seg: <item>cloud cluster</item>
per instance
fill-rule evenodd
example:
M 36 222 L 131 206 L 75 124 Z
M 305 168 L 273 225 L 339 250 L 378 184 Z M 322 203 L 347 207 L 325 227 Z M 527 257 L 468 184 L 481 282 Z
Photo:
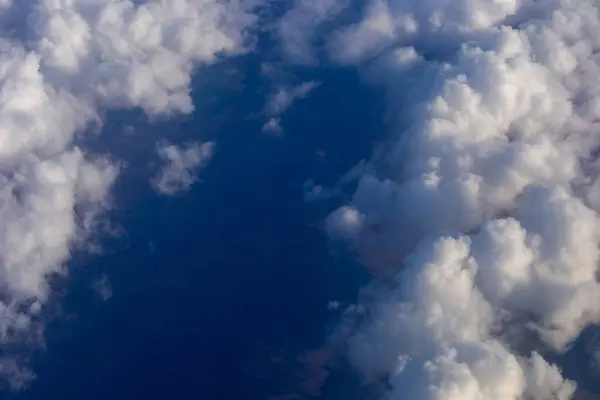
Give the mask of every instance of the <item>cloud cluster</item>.
M 363 171 L 351 203 L 331 213 L 327 225 L 330 236 L 346 241 L 370 270 L 386 277 L 365 290 L 358 327 L 348 340 L 351 361 L 370 379 L 387 379 L 391 386 L 390 399 L 569 399 L 575 384 L 563 378 L 559 369 L 544 359 L 545 351 L 563 351 L 584 327 L 600 321 L 600 287 L 598 280 L 600 230 L 597 150 L 600 137 L 600 6 L 593 0 L 506 1 L 372 0 L 361 21 L 340 30 L 331 37 L 331 58 L 350 65 L 370 61 L 364 68 L 369 83 L 385 87 L 394 128 L 387 144 Z
M 24 381 L 19 361 L 11 356 L 11 344 L 29 335 L 41 305 L 50 295 L 47 280 L 50 275 L 63 272 L 73 246 L 83 242 L 94 231 L 96 218 L 109 204 L 110 188 L 118 173 L 118 163 L 107 157 L 88 155 L 74 143 L 91 128 L 101 123 L 106 110 L 134 107 L 143 109 L 149 116 L 169 115 L 193 110 L 189 85 L 194 68 L 216 61 L 221 54 L 235 54 L 245 51 L 245 33 L 255 20 L 249 10 L 253 5 L 234 0 L 153 0 L 142 3 L 128 0 L 41 0 L 20 2 L 0 1 L 3 14 L 21 18 L 18 32 L 11 28 L 12 21 L 2 19 L 0 27 L 0 346 L 3 356 L 0 360 L 0 377 L 12 377 L 16 386 Z
M 162 144 L 158 147 L 157 152 L 164 164 L 162 168 L 152 182 L 153 186 L 158 193 L 165 195 L 173 195 L 182 193 L 187 191 L 196 180 L 196 176 L 200 168 L 208 163 L 213 153 L 214 145 L 213 141 L 200 144 L 196 143 L 183 147 L 170 144 Z

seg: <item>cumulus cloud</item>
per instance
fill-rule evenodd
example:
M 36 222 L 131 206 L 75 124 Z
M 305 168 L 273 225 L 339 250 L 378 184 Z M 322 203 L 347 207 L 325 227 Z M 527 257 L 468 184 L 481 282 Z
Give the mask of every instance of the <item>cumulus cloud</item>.
M 386 1 L 382 0 L 375 0 L 368 5 L 365 12 L 364 18 L 352 25 L 344 28 L 333 34 L 329 39 L 328 48 L 330 52 L 330 56 L 333 61 L 344 64 L 352 64 L 360 61 L 381 51 L 396 40 L 397 32 L 399 28 Z
M 174 195 L 187 191 L 196 180 L 196 176 L 200 168 L 208 162 L 212 156 L 214 147 L 214 142 L 207 142 L 202 144 L 196 143 L 184 147 L 168 144 L 163 144 L 158 147 L 157 152 L 164 165 L 161 170 L 153 180 L 152 183 L 155 190 L 164 195 Z
M 295 86 L 290 86 L 278 85 L 273 93 L 270 97 L 266 109 L 266 114 L 270 117 L 263 127 L 263 132 L 270 133 L 279 133 L 283 130 L 280 124 L 282 115 L 288 110 L 297 99 L 302 99 L 308 96 L 309 93 L 319 86 L 319 83 L 312 81 L 308 81 Z
M 394 128 L 384 149 L 364 169 L 351 202 L 330 215 L 327 226 L 332 237 L 346 240 L 366 266 L 383 277 L 365 290 L 355 329 L 348 340 L 350 359 L 368 379 L 386 379 L 391 386 L 390 399 L 571 399 L 576 385 L 563 377 L 559 368 L 544 360 L 544 352 L 563 351 L 585 326 L 600 321 L 600 286 L 597 279 L 600 233 L 596 152 L 600 136 L 600 11 L 595 0 L 529 2 L 373 0 L 362 20 L 333 34 L 332 58 L 345 63 L 362 65 L 369 83 L 385 87 Z
M 443 54 L 448 49 L 455 49 L 458 44 L 476 36 L 520 11 L 525 15 L 531 2 L 515 0 L 497 1 L 474 1 L 426 0 L 422 1 L 408 0 L 369 0 L 363 11 L 363 17 L 353 24 L 341 28 L 328 39 L 331 60 L 345 64 L 352 64 L 373 56 L 388 47 L 413 46 Z
M 0 1 L 4 15 L 19 15 L 26 22 L 24 35 L 17 35 L 2 22 L 0 40 L 0 223 L 0 346 L 3 356 L 0 360 L 0 377 L 13 378 L 12 383 L 18 387 L 31 375 L 22 369 L 21 361 L 11 351 L 15 342 L 30 337 L 38 325 L 40 307 L 51 295 L 47 279 L 54 274 L 62 274 L 74 246 L 83 244 L 95 228 L 98 215 L 110 205 L 110 188 L 120 168 L 117 161 L 88 154 L 74 144 L 93 125 L 101 124 L 105 110 L 128 107 L 142 108 L 150 117 L 191 111 L 193 107 L 189 87 L 191 75 L 198 66 L 217 61 L 220 55 L 235 54 L 245 51 L 246 30 L 255 22 L 247 5 L 237 1 L 189 0 L 136 2 L 125 0 L 41 0 L 36 2 Z

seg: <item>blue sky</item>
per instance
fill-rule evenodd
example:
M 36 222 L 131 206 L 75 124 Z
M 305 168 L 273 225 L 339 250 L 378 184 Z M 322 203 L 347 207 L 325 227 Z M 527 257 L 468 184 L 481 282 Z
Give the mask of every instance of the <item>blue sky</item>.
M 216 71 L 211 74 L 216 83 L 199 80 L 193 88 L 202 95 L 207 91 L 216 91 L 219 99 L 178 122 L 167 121 L 149 124 L 133 115 L 110 115 L 100 143 L 93 149 L 121 155 L 130 165 L 114 186 L 116 207 L 110 217 L 119 224 L 123 234 L 104 240 L 101 256 L 80 255 L 73 263 L 61 305 L 61 315 L 46 330 L 47 348 L 34 359 L 38 378 L 16 398 L 112 398 L 149 397 L 259 398 L 277 393 L 277 386 L 254 389 L 239 388 L 239 370 L 254 357 L 269 359 L 258 351 L 264 345 L 299 354 L 323 346 L 336 324 L 336 312 L 327 309 L 329 301 L 354 302 L 360 285 L 367 282 L 367 274 L 350 256 L 334 255 L 319 225 L 332 205 L 310 205 L 303 200 L 304 183 L 311 178 L 333 183 L 367 154 L 380 129 L 381 101 L 362 85 L 355 71 L 331 70 L 317 73 L 330 79 L 312 96 L 286 114 L 286 137 L 275 137 L 262 133 L 262 121 L 253 121 L 247 117 L 262 110 L 265 86 L 252 59 L 229 64 L 231 68 L 243 64 L 242 90 L 228 89 L 228 76 Z M 184 195 L 174 198 L 160 198 L 149 185 L 154 145 L 167 129 L 176 144 L 200 138 L 218 138 L 219 149 L 195 186 Z M 111 290 L 107 301 L 94 289 L 104 276 Z M 352 145 L 341 148 L 336 145 L 350 129 L 356 133 Z M 124 136 L 122 130 L 130 126 L 145 133 Z M 347 92 L 346 101 L 338 101 L 340 87 Z M 325 150 L 327 159 L 314 153 Z M 349 121 L 347 111 L 356 111 Z M 322 109 L 321 104 L 336 104 Z

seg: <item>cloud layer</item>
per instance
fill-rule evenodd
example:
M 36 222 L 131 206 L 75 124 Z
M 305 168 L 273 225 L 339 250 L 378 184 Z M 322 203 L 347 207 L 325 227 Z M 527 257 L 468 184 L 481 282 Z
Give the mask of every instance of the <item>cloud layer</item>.
M 0 26 L 0 190 L 0 344 L 5 357 L 0 360 L 0 377 L 13 378 L 13 384 L 19 386 L 28 376 L 10 353 L 11 344 L 31 334 L 41 306 L 50 296 L 47 280 L 52 274 L 63 273 L 73 247 L 83 243 L 95 229 L 96 218 L 110 203 L 110 188 L 119 171 L 118 160 L 87 154 L 73 143 L 101 123 L 106 110 L 124 108 L 141 108 L 151 117 L 193 111 L 189 85 L 192 74 L 197 67 L 217 61 L 220 54 L 237 54 L 245 51 L 245 32 L 255 21 L 247 4 L 236 1 L 188 0 L 134 2 L 126 0 L 42 0 L 20 2 L 0 1 L 3 14 L 16 20 L 2 19 Z M 21 24 L 17 33 L 10 27 L 17 22 Z
M 586 325 L 600 322 L 600 286 L 597 280 L 600 232 L 596 153 L 600 131 L 600 11 L 596 2 L 584 0 L 518 1 L 451 1 L 372 0 L 361 21 L 340 30 L 330 37 L 330 58 L 340 63 L 363 65 L 368 82 L 386 89 L 393 129 L 389 140 L 365 168 L 351 203 L 330 214 L 327 228 L 332 237 L 345 240 L 369 269 L 385 278 L 366 289 L 358 330 L 349 339 L 349 354 L 355 366 L 371 379 L 387 379 L 392 387 L 390 398 L 449 399 L 568 399 L 574 393 L 574 383 L 563 378 L 559 369 L 543 359 L 546 352 L 564 350 Z

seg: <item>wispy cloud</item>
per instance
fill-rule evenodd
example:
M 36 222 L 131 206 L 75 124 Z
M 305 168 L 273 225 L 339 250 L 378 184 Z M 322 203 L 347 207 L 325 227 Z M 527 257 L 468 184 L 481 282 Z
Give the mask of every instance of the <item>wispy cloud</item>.
M 280 124 L 282 115 L 289 109 L 296 100 L 306 98 L 312 91 L 318 87 L 320 83 L 312 81 L 308 81 L 295 86 L 278 85 L 269 99 L 266 108 L 266 113 L 269 119 L 263 126 L 263 131 L 269 133 L 278 133 L 282 132 L 282 128 Z
M 277 36 L 282 53 L 285 59 L 290 63 L 307 66 L 313 66 L 319 63 L 319 58 L 316 51 L 315 42 L 318 38 L 319 30 L 322 24 L 335 18 L 343 10 L 350 4 L 345 0 L 326 0 L 322 1 L 308 0 L 296 0 L 290 10 L 278 21 L 277 28 Z

